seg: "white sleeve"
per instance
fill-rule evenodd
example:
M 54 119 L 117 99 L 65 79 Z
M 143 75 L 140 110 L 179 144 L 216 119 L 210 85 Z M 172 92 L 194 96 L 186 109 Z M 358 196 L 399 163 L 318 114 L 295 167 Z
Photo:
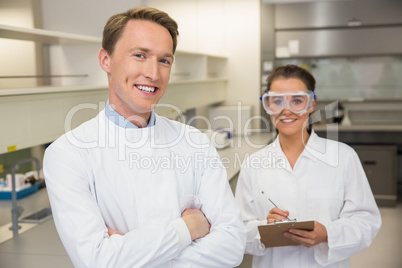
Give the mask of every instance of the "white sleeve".
M 44 173 L 55 224 L 62 242 L 69 256 L 75 267 L 155 267 L 167 263 L 179 255 L 180 251 L 191 243 L 190 234 L 183 220 L 179 218 L 167 224 L 130 231 L 123 236 L 113 235 L 109 237 L 107 229 L 97 203 L 96 194 L 90 188 L 85 160 L 82 150 L 71 146 L 67 149 L 62 144 L 55 142 L 46 151 L 44 159 Z
M 246 244 L 246 248 L 245 253 L 253 255 L 261 256 L 266 254 L 268 249 L 261 243 L 261 239 L 257 226 L 266 224 L 266 220 L 258 219 L 258 214 L 256 210 L 256 206 L 259 203 L 255 199 L 255 195 L 252 189 L 252 181 L 255 176 L 252 169 L 245 168 L 243 163 L 239 176 L 236 188 L 236 194 L 235 194 L 237 202 L 240 208 L 241 216 L 246 226 L 247 233 Z
M 245 242 L 245 228 L 240 218 L 240 214 L 227 179 L 227 173 L 220 160 L 219 156 L 214 148 L 210 148 L 207 154 L 208 159 L 205 163 L 205 168 L 200 175 L 200 187 L 198 196 L 202 204 L 200 209 L 205 215 L 211 225 L 210 233 L 204 237 L 196 240 L 189 246 L 182 250 L 180 254 L 172 263 L 174 267 L 182 267 L 180 264 L 186 264 L 183 267 L 234 267 L 240 264 L 243 258 Z
M 322 243 L 314 247 L 315 258 L 318 263 L 324 266 L 332 264 L 348 258 L 360 251 L 370 246 L 370 245 L 377 234 L 381 226 L 381 216 L 359 158 L 353 150 L 350 150 L 344 154 L 346 166 L 344 170 L 343 178 L 345 191 L 344 201 L 344 205 L 340 213 L 339 219 L 332 222 L 326 226 L 328 235 L 328 243 Z

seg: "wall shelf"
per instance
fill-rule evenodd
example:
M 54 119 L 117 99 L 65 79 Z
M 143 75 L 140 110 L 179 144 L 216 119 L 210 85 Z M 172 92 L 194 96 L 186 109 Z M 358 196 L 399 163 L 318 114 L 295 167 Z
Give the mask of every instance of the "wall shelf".
M 175 55 L 176 56 L 190 55 L 199 56 L 208 56 L 206 57 L 214 58 L 227 59 L 227 55 L 223 55 L 211 53 L 205 53 L 193 51 L 178 49 L 177 48 Z
M 84 87 L 76 88 L 78 91 L 71 91 L 64 87 L 58 88 L 54 87 L 52 92 L 32 94 L 22 94 L 16 95 L 10 94 L 0 96 L 0 119 L 3 125 L 0 135 L 0 154 L 13 150 L 18 150 L 52 142 L 67 131 L 79 125 L 83 122 L 93 117 L 103 108 L 108 97 L 108 91 L 106 87 L 99 88 L 89 87 L 84 90 Z
M 100 79 L 106 77 L 97 65 L 96 57 L 101 44 L 101 38 L 89 36 L 38 29 L 31 29 L 4 25 L 0 25 L 0 38 L 37 42 L 48 46 L 50 58 L 49 62 L 50 76 L 54 73 L 89 73 L 84 82 L 77 81 L 67 77 L 63 77 L 58 81 L 51 81 L 57 85 L 20 88 L 0 88 L 0 119 L 3 124 L 3 130 L 0 134 L 0 154 L 6 152 L 11 148 L 23 149 L 37 145 L 52 142 L 64 133 L 96 115 L 103 107 L 108 97 L 108 85 L 91 84 L 94 80 L 99 84 Z M 168 89 L 161 102 L 175 106 L 183 111 L 192 108 L 223 102 L 226 97 L 227 73 L 227 56 L 221 55 L 189 51 L 177 50 Z M 74 110 L 78 112 L 71 115 Z
M 175 106 L 183 111 L 196 107 L 201 107 L 225 101 L 226 97 L 226 92 L 227 80 L 223 79 L 207 79 L 209 80 L 195 81 L 181 81 L 169 84 L 166 93 L 160 101 L 161 104 L 166 104 Z
M 81 85 L 77 86 L 46 86 L 27 88 L 0 89 L 0 97 L 3 96 L 14 96 L 23 95 L 44 94 L 57 93 L 66 92 L 89 91 L 101 90 L 104 89 L 104 90 L 108 89 L 108 86 L 102 85 Z
M 211 78 L 207 79 L 191 80 L 171 80 L 169 83 L 169 85 L 174 85 L 187 84 L 191 85 L 192 84 L 201 84 L 217 82 L 227 82 L 227 79 L 225 78 Z
M 48 44 L 58 44 L 81 43 L 101 43 L 101 38 L 89 36 L 67 33 L 53 31 L 41 29 L 31 28 L 26 28 L 11 26 L 0 24 L 0 37 L 3 38 L 21 40 L 37 42 L 40 42 Z

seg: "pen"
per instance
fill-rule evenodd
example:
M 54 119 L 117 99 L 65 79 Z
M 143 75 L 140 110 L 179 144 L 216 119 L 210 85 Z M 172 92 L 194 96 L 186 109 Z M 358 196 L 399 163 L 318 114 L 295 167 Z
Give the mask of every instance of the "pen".
M 277 206 L 268 196 L 267 198 L 276 208 Z M 261 191 L 262 194 L 265 195 L 264 191 Z M 291 220 L 287 217 L 286 216 L 287 220 L 289 220 L 289 221 Z

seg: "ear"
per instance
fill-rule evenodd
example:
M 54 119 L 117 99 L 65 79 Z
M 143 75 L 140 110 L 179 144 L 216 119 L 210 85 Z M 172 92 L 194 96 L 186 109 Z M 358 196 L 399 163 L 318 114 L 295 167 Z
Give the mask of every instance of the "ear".
M 310 113 L 314 112 L 316 107 L 317 102 L 317 98 L 316 96 L 313 104 L 310 110 Z
M 106 73 L 110 73 L 110 56 L 104 48 L 101 48 L 99 52 L 98 57 L 99 63 L 101 67 Z

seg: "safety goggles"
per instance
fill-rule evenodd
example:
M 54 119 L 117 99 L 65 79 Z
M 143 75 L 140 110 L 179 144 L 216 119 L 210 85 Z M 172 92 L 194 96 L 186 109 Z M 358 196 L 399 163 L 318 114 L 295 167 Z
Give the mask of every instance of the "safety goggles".
M 313 105 L 316 97 L 313 91 L 307 91 L 309 92 L 302 91 L 290 93 L 279 93 L 269 91 L 269 92 L 265 93 L 261 98 L 263 106 L 267 113 L 271 115 L 277 114 L 281 112 L 285 108 L 296 114 L 303 114 L 307 112 Z

